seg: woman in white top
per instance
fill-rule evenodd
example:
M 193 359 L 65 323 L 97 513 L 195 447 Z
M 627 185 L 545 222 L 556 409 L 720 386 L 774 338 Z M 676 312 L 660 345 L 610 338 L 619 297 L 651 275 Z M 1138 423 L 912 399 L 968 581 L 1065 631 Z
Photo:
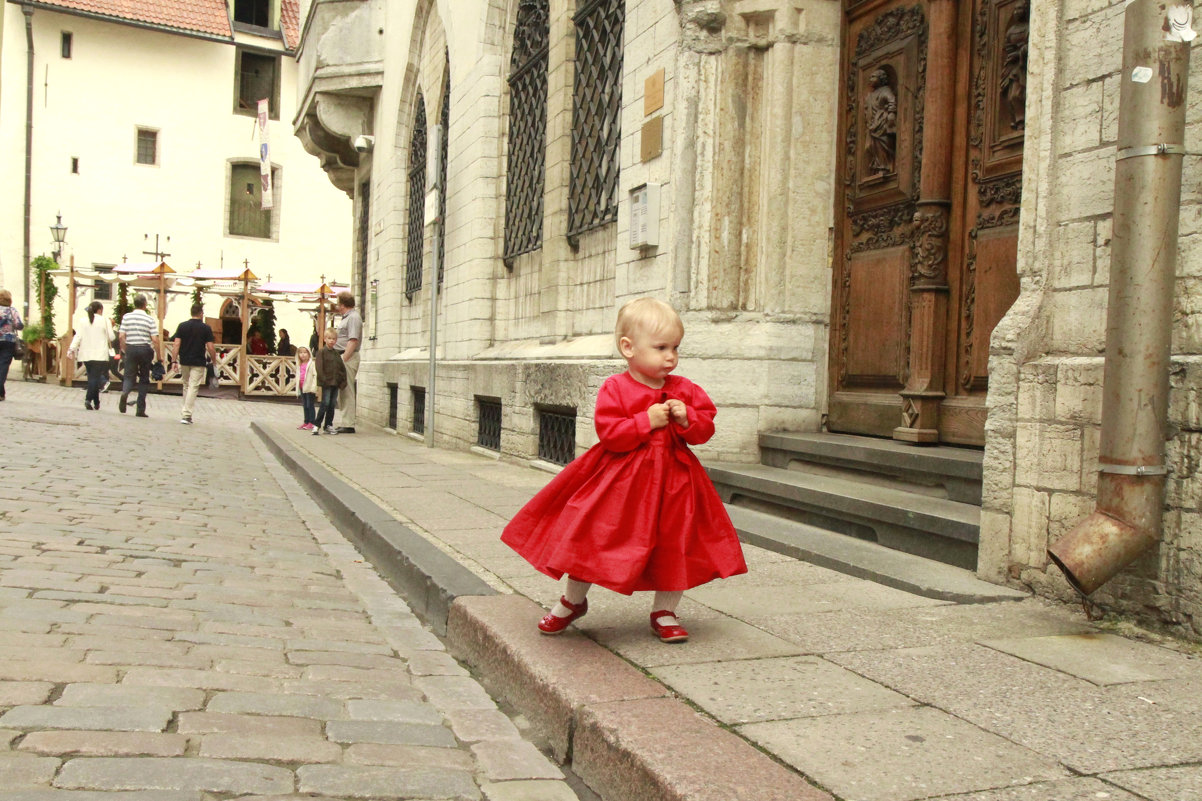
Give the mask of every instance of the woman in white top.
M 84 362 L 87 370 L 87 388 L 85 396 L 85 410 L 99 410 L 100 391 L 109 368 L 113 331 L 110 321 L 103 314 L 103 305 L 98 301 L 93 301 L 87 308 L 87 323 L 81 323 L 68 350 L 68 357 Z

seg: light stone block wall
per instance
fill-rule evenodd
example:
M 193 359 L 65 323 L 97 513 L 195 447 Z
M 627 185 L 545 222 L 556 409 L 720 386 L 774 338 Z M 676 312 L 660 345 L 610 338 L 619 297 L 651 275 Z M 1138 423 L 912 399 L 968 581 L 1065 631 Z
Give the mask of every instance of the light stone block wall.
M 507 81 L 517 0 L 455 1 L 455 25 L 447 25 L 448 2 L 390 2 L 384 80 L 376 106 L 377 147 L 359 172 L 372 183 L 368 279 L 379 280 L 377 339 L 366 343 L 358 381 L 360 415 L 382 425 L 389 416 L 389 383 L 398 384 L 398 428 L 410 430 L 410 388 L 428 382 L 430 224 L 424 233 L 425 281 L 410 301 L 403 296 L 408 213 L 408 152 L 415 93 L 422 90 L 429 125 L 437 120 L 444 48 L 450 52 L 452 86 L 446 241 L 446 277 L 440 296 L 435 440 L 441 446 L 467 449 L 476 444 L 476 395 L 502 398 L 504 458 L 531 459 L 537 448 L 535 403 L 547 403 L 547 377 L 578 411 L 578 449 L 593 444 L 592 409 L 601 379 L 624 368 L 611 341 L 616 308 L 631 298 L 650 294 L 674 301 L 686 322 L 680 373 L 700 383 L 719 405 L 718 433 L 701 455 L 743 461 L 758 461 L 758 433 L 770 429 L 819 430 L 825 401 L 826 328 L 840 12 L 834 0 L 736 3 L 723 31 L 706 30 L 698 21 L 708 4 L 667 0 L 629 0 L 626 15 L 618 221 L 582 236 L 575 251 L 566 242 L 575 35 L 570 0 L 551 0 L 545 212 L 542 247 L 506 266 L 501 262 L 509 103 Z M 715 93 L 738 93 L 732 61 L 758 59 L 764 92 L 754 110 L 762 135 L 748 171 L 711 184 L 708 172 L 734 156 L 728 142 L 716 141 L 725 111 Z M 732 262 L 751 291 L 735 306 L 716 308 L 707 290 L 709 244 L 722 209 L 734 192 L 752 198 L 747 215 L 732 223 L 754 233 L 755 243 Z M 661 184 L 660 245 L 643 251 L 629 248 L 629 190 L 647 182 Z M 641 126 L 657 115 L 664 119 L 663 153 L 643 163 L 640 156 Z M 644 81 L 661 68 L 665 72 L 664 109 L 644 114 Z
M 1022 219 L 1019 248 L 1020 297 L 994 333 L 991 354 L 979 573 L 987 579 L 1021 583 L 1045 595 L 1071 601 L 1076 597 L 1045 551 L 1095 508 L 1108 289 L 1124 4 L 1088 0 L 1032 5 Z M 1170 467 L 1162 541 L 1091 597 L 1104 608 L 1179 627 L 1180 633 L 1202 635 L 1202 531 L 1195 512 L 1201 499 L 1202 421 L 1198 400 L 1202 387 L 1202 343 L 1196 282 L 1202 268 L 1202 251 L 1194 241 L 1202 227 L 1197 185 L 1187 179 L 1182 197 L 1169 421 L 1168 463 Z M 1202 69 L 1194 68 L 1190 77 L 1189 132 L 1202 132 Z

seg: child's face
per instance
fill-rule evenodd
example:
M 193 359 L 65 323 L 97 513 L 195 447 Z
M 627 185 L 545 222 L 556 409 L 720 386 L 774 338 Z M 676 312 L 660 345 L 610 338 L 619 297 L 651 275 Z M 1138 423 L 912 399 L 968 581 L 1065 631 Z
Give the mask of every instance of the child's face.
M 298 358 L 300 362 L 305 362 L 309 361 L 310 357 L 310 353 L 307 349 L 303 349 L 298 352 Z
M 675 326 L 656 331 L 649 331 L 642 326 L 632 331 L 632 336 L 622 337 L 619 344 L 620 350 L 628 365 L 628 369 L 632 376 L 641 383 L 654 387 L 662 387 L 667 376 L 671 374 L 678 364 L 678 350 L 683 335 Z
M 323 337 L 325 345 L 332 348 L 337 342 L 337 337 L 336 333 L 332 331 L 328 331 Z

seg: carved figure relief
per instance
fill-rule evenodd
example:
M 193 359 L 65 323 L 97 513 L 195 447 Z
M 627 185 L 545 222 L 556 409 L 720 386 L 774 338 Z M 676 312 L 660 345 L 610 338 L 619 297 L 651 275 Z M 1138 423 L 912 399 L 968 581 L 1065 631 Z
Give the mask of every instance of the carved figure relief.
M 1018 3 L 1012 12 L 1006 29 L 1002 46 L 1002 62 L 1000 74 L 1000 86 L 1001 98 L 1011 118 L 1010 127 L 1015 130 L 1025 129 L 1025 107 L 1028 54 L 1028 8 L 1026 3 Z
M 886 175 L 895 172 L 897 132 L 897 97 L 888 73 L 884 68 L 877 68 L 869 76 L 868 83 L 872 88 L 864 101 L 864 123 L 868 138 L 865 148 L 868 159 L 868 171 L 874 176 Z
M 946 268 L 948 217 L 947 210 L 940 207 L 931 207 L 915 213 L 913 218 L 914 226 L 914 241 L 911 263 L 912 277 L 942 283 L 946 277 Z

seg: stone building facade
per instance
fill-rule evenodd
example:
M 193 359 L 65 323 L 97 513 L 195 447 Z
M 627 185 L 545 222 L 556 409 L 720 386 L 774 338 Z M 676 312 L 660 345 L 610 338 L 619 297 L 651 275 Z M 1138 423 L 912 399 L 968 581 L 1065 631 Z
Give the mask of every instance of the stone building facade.
M 719 405 L 718 436 L 700 451 L 702 458 L 758 462 L 758 436 L 773 430 L 876 432 L 884 420 L 900 439 L 940 439 L 985 449 L 978 574 L 1068 598 L 1072 594 L 1044 550 L 1091 509 L 1096 472 L 1124 5 L 1094 0 L 860 3 L 805 0 L 328 0 L 311 3 L 301 43 L 302 99 L 294 126 L 337 185 L 355 194 L 355 291 L 368 322 L 358 392 L 363 417 L 406 434 L 425 430 L 424 404 L 433 404 L 433 444 L 540 464 L 557 459 L 544 441 L 552 431 L 577 452 L 593 444 L 592 404 L 602 379 L 621 368 L 611 334 L 616 309 L 628 299 L 649 294 L 672 301 L 686 323 L 680 372 L 703 385 Z M 1173 369 L 1171 466 L 1163 540 L 1096 597 L 1117 608 L 1189 627 L 1200 626 L 1202 531 L 1199 520 L 1196 302 L 1198 187 L 1187 179 L 1181 209 Z M 920 385 L 925 365 L 940 375 L 962 395 L 943 408 L 967 422 L 944 436 L 925 422 L 936 393 Z M 946 282 L 963 315 L 942 317 L 939 292 L 917 295 L 926 268 L 958 259 L 968 267 Z M 896 338 L 848 357 L 847 330 L 871 331 L 892 304 L 906 306 Z M 913 356 L 929 319 L 950 330 L 948 352 L 932 345 L 925 363 Z M 857 305 L 858 294 L 902 275 L 903 287 L 874 306 Z M 849 384 L 856 358 L 897 374 Z M 958 180 L 974 198 L 961 213 L 943 197 Z M 431 319 L 436 320 L 436 382 L 429 394 Z M 1200 125 L 1197 79 L 1190 90 L 1189 131 Z M 866 109 L 871 101 L 892 112 L 874 129 Z M 958 230 L 940 246 L 926 247 L 938 225 Z M 930 168 L 944 149 L 954 153 L 943 174 Z M 1011 277 L 987 283 L 1007 258 Z M 932 296 L 935 310 L 926 319 L 915 310 Z M 927 81 L 906 93 L 907 76 Z

